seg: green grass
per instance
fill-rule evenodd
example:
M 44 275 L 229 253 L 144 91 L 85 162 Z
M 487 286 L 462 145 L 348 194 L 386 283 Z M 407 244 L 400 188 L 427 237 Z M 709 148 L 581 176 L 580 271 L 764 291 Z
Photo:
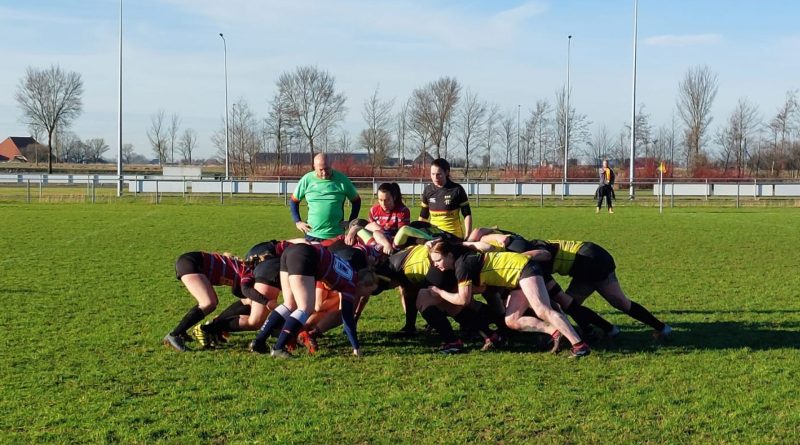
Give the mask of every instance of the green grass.
M 437 338 L 398 341 L 388 335 L 402 325 L 401 307 L 394 292 L 372 300 L 359 326 L 366 355 L 361 360 L 350 357 L 348 343 L 339 328 L 324 338 L 320 355 L 283 363 L 245 352 L 252 334 L 239 334 L 225 349 L 178 354 L 164 348 L 159 341 L 194 302 L 174 276 L 174 260 L 180 253 L 200 249 L 242 253 L 259 240 L 295 236 L 286 207 L 253 203 L 221 206 L 217 204 L 163 205 L 124 202 L 105 204 L 0 204 L 3 223 L 0 238 L 0 294 L 5 309 L 0 314 L 0 443 L 431 443 L 800 443 L 800 251 L 797 246 L 800 214 L 796 209 L 671 209 L 660 216 L 655 208 L 618 208 L 616 215 L 594 214 L 592 208 L 480 207 L 474 213 L 479 225 L 494 224 L 536 237 L 593 240 L 611 251 L 617 261 L 619 279 L 628 294 L 677 329 L 671 345 L 655 346 L 648 329 L 614 310 L 596 295 L 586 302 L 624 330 L 618 341 L 596 345 L 591 356 L 578 361 L 538 352 L 523 337 L 510 350 L 445 357 L 434 354 Z M 223 288 L 220 307 L 234 300 Z

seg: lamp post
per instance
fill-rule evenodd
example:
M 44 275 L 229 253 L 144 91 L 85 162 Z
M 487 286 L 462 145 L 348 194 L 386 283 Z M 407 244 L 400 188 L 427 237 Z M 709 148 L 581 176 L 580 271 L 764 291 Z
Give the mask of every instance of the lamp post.
M 122 138 L 122 70 L 122 21 L 123 1 L 120 0 L 119 23 L 119 49 L 118 72 L 118 140 L 117 173 L 118 177 L 117 190 L 117 197 L 121 197 L 123 185 L 122 160 L 123 151 L 122 147 L 123 143 Z
M 571 36 L 570 34 L 568 37 L 567 66 L 567 79 L 565 97 L 565 113 L 564 136 L 564 147 L 565 145 L 564 154 L 564 185 L 562 188 L 562 199 L 566 186 L 568 175 L 568 161 L 569 139 L 569 125 L 570 103 L 570 64 Z
M 517 123 L 517 173 L 521 172 L 521 160 L 520 139 L 520 111 L 522 105 L 518 104 Z
M 636 79 L 637 69 L 636 69 L 638 22 L 637 23 L 638 11 L 638 0 L 634 0 L 634 25 L 633 48 L 632 86 L 631 119 L 630 159 L 630 178 L 629 199 L 635 199 L 634 181 L 635 171 L 635 160 L 636 116 Z
M 218 33 L 223 42 L 224 52 L 224 69 L 225 91 L 225 180 L 229 179 L 229 132 L 228 99 L 227 63 L 227 49 L 226 40 L 223 33 Z

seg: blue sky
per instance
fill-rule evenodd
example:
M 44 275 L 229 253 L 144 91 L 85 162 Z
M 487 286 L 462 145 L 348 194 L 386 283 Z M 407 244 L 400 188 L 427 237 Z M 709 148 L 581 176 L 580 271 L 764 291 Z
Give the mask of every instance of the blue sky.
M 604 123 L 614 134 L 629 120 L 631 92 L 633 0 L 467 1 L 443 0 L 125 0 L 124 5 L 123 57 L 124 69 L 124 143 L 133 143 L 137 152 L 152 156 L 146 136 L 150 116 L 159 109 L 182 116 L 182 125 L 199 131 L 199 156 L 211 156 L 215 151 L 208 137 L 219 127 L 224 110 L 223 46 L 218 34 L 224 32 L 228 46 L 228 75 L 230 103 L 243 97 L 259 115 L 264 115 L 279 75 L 300 65 L 315 65 L 335 75 L 338 88 L 346 94 L 349 112 L 343 125 L 354 137 L 362 126 L 361 112 L 364 101 L 379 84 L 381 96 L 403 103 L 414 89 L 443 75 L 455 76 L 465 87 L 514 114 L 518 103 L 524 112 L 544 97 L 552 102 L 555 91 L 566 83 L 567 35 L 571 35 L 571 103 L 592 122 L 592 131 Z M 683 1 L 639 0 L 637 103 L 643 104 L 654 125 L 668 124 L 674 113 L 678 83 L 689 68 L 707 64 L 719 77 L 719 92 L 713 108 L 716 124 L 720 124 L 743 96 L 758 105 L 763 117 L 771 117 L 789 90 L 800 88 L 800 33 L 796 25 L 800 9 L 798 2 L 729 0 Z M 27 66 L 44 68 L 54 64 L 82 74 L 84 81 L 84 112 L 72 128 L 81 139 L 104 137 L 116 154 L 118 29 L 119 0 L 0 1 L 0 30 L 5 64 L 0 65 L 0 137 L 28 134 L 13 96 Z

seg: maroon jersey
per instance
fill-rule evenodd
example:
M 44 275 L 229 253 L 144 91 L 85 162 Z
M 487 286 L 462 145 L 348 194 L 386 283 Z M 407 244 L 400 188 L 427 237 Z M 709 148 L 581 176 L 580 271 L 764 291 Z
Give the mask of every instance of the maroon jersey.
M 369 221 L 379 224 L 384 232 L 389 236 L 393 236 L 400 228 L 410 223 L 410 211 L 407 207 L 403 205 L 391 211 L 387 212 L 378 204 L 375 204 L 370 210 L 369 215 Z
M 247 268 L 242 261 L 216 253 L 208 252 L 202 252 L 203 260 L 203 272 L 208 278 L 211 284 L 215 286 L 223 285 L 232 287 L 232 293 L 238 297 L 243 297 L 242 288 L 244 286 L 252 287 L 255 280 L 251 269 Z
M 325 247 L 314 243 L 312 246 L 317 253 L 319 261 L 317 272 L 315 276 L 316 279 L 326 284 L 330 289 L 338 291 L 342 294 L 342 298 L 352 301 L 355 296 L 357 279 L 357 273 L 353 269 L 348 262 L 332 253 Z

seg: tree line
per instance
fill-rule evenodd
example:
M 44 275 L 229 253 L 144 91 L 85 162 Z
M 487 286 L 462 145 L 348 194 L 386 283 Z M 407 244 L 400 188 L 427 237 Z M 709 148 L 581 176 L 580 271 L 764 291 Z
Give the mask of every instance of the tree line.
M 303 152 L 313 157 L 317 152 L 345 153 L 366 152 L 373 174 L 387 165 L 389 158 L 397 158 L 400 165 L 410 160 L 444 156 L 466 171 L 487 174 L 490 168 L 500 168 L 516 176 L 532 175 L 542 167 L 563 165 L 565 147 L 569 147 L 568 158 L 598 164 L 604 158 L 624 168 L 630 157 L 631 124 L 627 122 L 614 131 L 603 124 L 592 133 L 590 119 L 569 104 L 566 87 L 556 90 L 551 97 L 536 98 L 529 106 L 504 109 L 461 84 L 455 77 L 444 76 L 413 89 L 405 100 L 383 97 L 378 85 L 361 105 L 362 129 L 354 139 L 342 125 L 348 109 L 346 95 L 337 89 L 335 76 L 315 66 L 301 66 L 278 76 L 275 93 L 264 108 L 251 106 L 245 99 L 238 99 L 229 110 L 227 131 L 224 116 L 211 138 L 218 160 L 225 160 L 226 148 L 233 176 L 259 175 L 269 167 L 279 170 L 292 154 Z M 644 104 L 638 104 L 634 120 L 634 134 L 637 158 L 666 161 L 694 173 L 710 166 L 738 176 L 765 174 L 775 176 L 787 171 L 795 178 L 800 170 L 800 113 L 797 90 L 788 91 L 784 101 L 771 116 L 764 118 L 755 104 L 743 96 L 724 121 L 712 131 L 712 109 L 718 90 L 718 77 L 707 65 L 689 68 L 678 84 L 674 115 L 670 123 L 654 127 Z M 82 76 L 53 66 L 43 70 L 29 68 L 18 87 L 16 99 L 32 134 L 47 135 L 50 158 L 66 162 L 88 162 L 99 159 L 109 148 L 101 139 L 79 140 L 67 130 L 81 112 Z M 196 161 L 197 133 L 192 128 L 181 129 L 181 117 L 160 109 L 151 116 L 147 137 L 158 163 Z M 123 163 L 136 159 L 133 149 L 130 145 L 123 147 Z M 265 154 L 273 154 L 268 164 Z

